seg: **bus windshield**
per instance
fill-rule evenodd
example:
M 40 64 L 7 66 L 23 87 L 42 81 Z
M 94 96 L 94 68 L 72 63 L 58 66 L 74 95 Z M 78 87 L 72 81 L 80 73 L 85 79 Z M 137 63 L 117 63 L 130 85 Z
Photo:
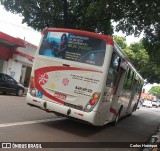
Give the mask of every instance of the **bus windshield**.
M 74 34 L 72 33 L 52 32 L 47 32 L 44 36 L 42 43 L 39 50 L 39 54 L 42 55 L 51 57 L 56 58 L 65 59 L 67 60 L 79 62 L 93 65 L 98 66 L 102 66 L 104 61 L 105 54 L 106 48 L 106 43 L 104 40 L 87 36 Z

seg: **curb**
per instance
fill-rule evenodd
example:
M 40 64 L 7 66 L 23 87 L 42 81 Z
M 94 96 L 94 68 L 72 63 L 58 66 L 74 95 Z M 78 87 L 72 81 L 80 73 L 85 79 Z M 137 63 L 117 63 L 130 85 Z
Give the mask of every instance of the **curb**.
M 146 147 L 141 150 L 142 151 L 160 151 L 160 126 L 159 126 L 156 131 L 155 134 L 153 134 L 149 140 L 148 140 L 146 144 L 150 146 L 158 146 L 156 147 Z

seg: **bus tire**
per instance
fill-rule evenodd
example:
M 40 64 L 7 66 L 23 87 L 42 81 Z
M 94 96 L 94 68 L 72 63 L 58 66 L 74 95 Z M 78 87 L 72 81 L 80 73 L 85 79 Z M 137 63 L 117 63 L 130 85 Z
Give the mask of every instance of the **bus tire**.
M 115 125 L 118 123 L 122 109 L 124 107 L 121 106 L 117 114 L 116 115 L 115 119 L 113 123 Z

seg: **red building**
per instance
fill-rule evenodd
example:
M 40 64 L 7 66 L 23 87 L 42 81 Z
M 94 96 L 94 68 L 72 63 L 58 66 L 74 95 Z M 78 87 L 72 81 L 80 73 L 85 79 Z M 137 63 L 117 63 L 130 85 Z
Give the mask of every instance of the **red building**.
M 151 95 L 146 93 L 141 93 L 141 98 L 145 99 L 146 100 L 154 100 L 154 96 Z
M 6 34 L 2 32 L 0 32 L 0 58 L 7 61 L 10 60 L 8 59 L 13 57 L 13 54 L 17 47 L 25 47 L 25 45 L 24 41 L 23 41 L 20 39 L 15 38 Z
M 2 32 L 0 32 L 0 72 L 5 73 L 11 76 L 17 81 L 23 84 L 26 84 L 27 87 L 28 83 L 26 83 L 27 80 L 30 76 L 32 65 L 34 58 L 35 53 L 37 48 L 36 46 L 21 39 L 13 37 Z

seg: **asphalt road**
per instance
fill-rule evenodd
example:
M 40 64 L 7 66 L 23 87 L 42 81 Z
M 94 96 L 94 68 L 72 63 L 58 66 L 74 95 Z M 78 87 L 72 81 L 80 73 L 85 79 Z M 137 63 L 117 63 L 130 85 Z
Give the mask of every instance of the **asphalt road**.
M 19 97 L 12 95 L 4 95 L 0 94 L 0 142 L 62 142 L 93 142 L 90 144 L 81 143 L 77 145 L 95 145 L 95 142 L 130 142 L 134 144 L 138 142 L 142 143 L 147 141 L 150 137 L 156 131 L 156 127 L 160 125 L 160 109 L 154 108 L 140 108 L 130 116 L 123 118 L 119 121 L 118 125 L 114 126 L 111 123 L 103 127 L 95 127 L 91 126 L 81 123 L 69 120 L 63 117 L 59 117 L 52 113 L 47 113 L 39 109 L 28 106 L 25 101 L 25 97 Z M 93 148 L 71 148 L 63 148 L 64 144 L 60 144 L 62 148 L 58 148 L 42 149 L 40 150 L 45 150 L 64 151 L 73 150 L 80 151 L 78 150 L 95 151 L 116 151 L 122 150 L 130 151 L 134 150 L 136 151 L 141 149 L 139 148 Z M 0 149 L 1 150 L 8 150 L 6 149 Z M 97 144 L 100 146 L 102 144 Z M 21 148 L 17 150 L 22 150 Z

